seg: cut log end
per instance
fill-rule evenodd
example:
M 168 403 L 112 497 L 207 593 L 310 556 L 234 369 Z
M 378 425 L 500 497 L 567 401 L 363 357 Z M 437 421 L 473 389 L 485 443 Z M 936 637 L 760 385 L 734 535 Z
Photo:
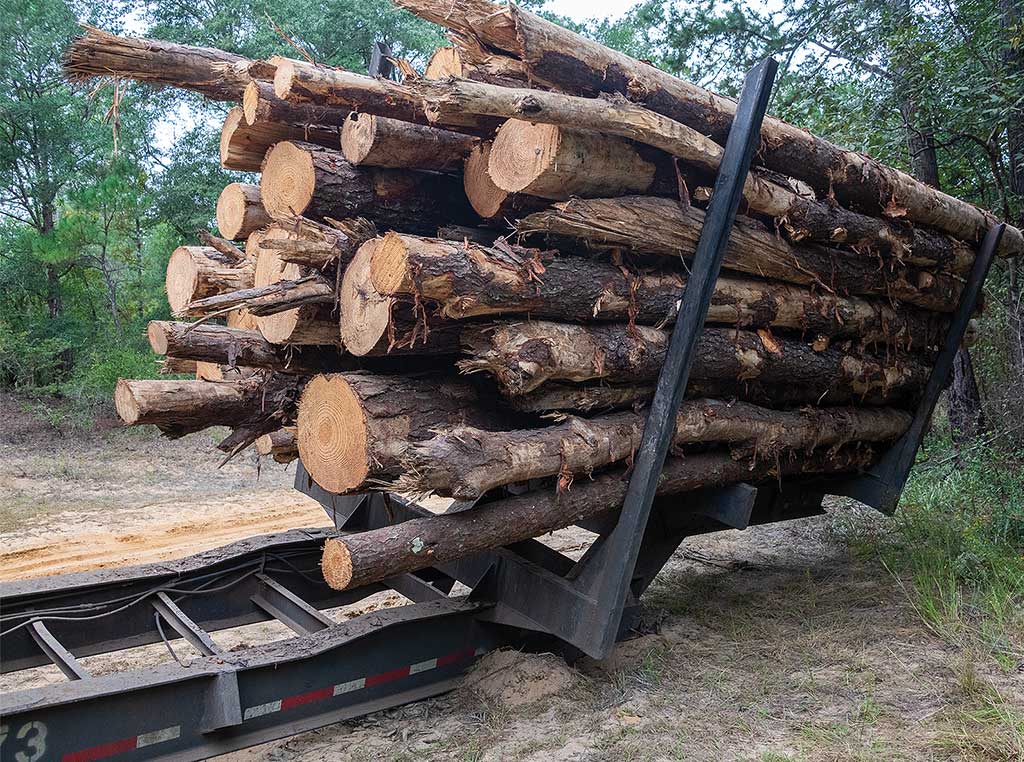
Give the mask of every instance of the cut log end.
M 298 265 L 284 261 L 279 252 L 269 248 L 261 249 L 257 261 L 255 283 L 257 287 L 266 286 L 286 280 L 297 280 L 302 274 Z M 289 343 L 296 332 L 300 319 L 300 308 L 295 308 L 268 315 L 262 315 L 254 318 L 259 331 L 267 341 L 277 344 Z M 284 232 L 273 230 L 268 233 L 268 237 L 286 237 Z
M 322 569 L 325 580 L 332 589 L 343 590 L 348 587 L 352 579 L 353 566 L 350 552 L 343 541 L 335 538 L 327 541 L 324 548 L 322 559 Z
M 134 394 L 131 381 L 124 379 L 119 379 L 115 387 L 114 400 L 116 412 L 123 422 L 127 425 L 133 425 L 137 423 L 140 417 L 140 405 Z
M 173 313 L 177 314 L 183 312 L 196 297 L 199 284 L 199 271 L 189 246 L 180 246 L 172 253 L 167 266 L 165 283 L 169 305 Z
M 444 79 L 450 77 L 462 78 L 464 74 L 464 69 L 458 49 L 452 46 L 439 48 L 431 55 L 424 72 L 425 79 Z
M 370 258 L 370 277 L 374 287 L 380 294 L 385 295 L 408 292 L 415 287 L 407 281 L 407 274 L 409 270 L 407 237 L 390 231 L 377 243 Z
M 341 149 L 346 159 L 352 164 L 359 165 L 368 157 L 375 144 L 377 117 L 369 114 L 353 114 L 344 124 L 341 136 Z
M 233 166 L 231 146 L 233 136 L 244 118 L 244 114 L 241 108 L 235 107 L 229 111 L 221 131 L 220 138 L 219 149 L 221 165 L 228 168 L 236 168 Z
M 260 182 L 260 191 L 263 205 L 272 217 L 290 217 L 299 216 L 306 210 L 313 198 L 316 183 L 313 161 L 308 152 L 291 142 L 285 141 L 276 145 L 267 153 Z
M 164 355 L 168 353 L 169 338 L 168 337 L 168 325 L 172 325 L 162 321 L 150 321 L 147 328 L 147 337 L 151 348 L 155 354 Z
M 490 176 L 488 168 L 491 143 L 482 143 L 472 151 L 466 161 L 464 169 L 464 189 L 471 206 L 482 217 L 489 219 L 500 216 L 506 208 L 509 193 L 497 187 Z
M 561 130 L 555 125 L 527 122 L 519 120 L 509 120 L 497 132 L 488 162 L 488 176 L 497 188 L 510 193 L 526 191 L 540 178 L 550 171 L 552 163 L 558 152 Z
M 294 74 L 294 63 L 291 59 L 285 58 L 280 58 L 277 63 L 274 79 L 274 90 L 277 97 L 283 100 L 288 100 L 291 93 Z
M 253 81 L 248 84 L 243 92 L 242 105 L 243 115 L 247 123 L 251 125 L 256 123 L 257 119 L 257 110 L 260 100 L 260 90 L 259 83 Z
M 216 220 L 219 231 L 224 238 L 232 240 L 245 240 L 254 232 L 270 224 L 271 220 L 262 205 L 258 186 L 239 183 L 231 183 L 225 187 L 218 198 L 216 206 Z
M 340 296 L 341 314 L 341 340 L 347 351 L 359 357 L 378 349 L 387 333 L 391 318 L 392 298 L 381 295 L 373 286 L 371 279 L 371 263 L 382 239 L 372 239 L 362 245 L 346 270 L 342 280 Z
M 348 382 L 340 375 L 320 375 L 310 381 L 303 392 L 297 420 L 299 454 L 306 469 L 319 485 L 330 492 L 345 493 L 363 484 L 371 469 L 368 461 L 367 424 L 360 400 Z

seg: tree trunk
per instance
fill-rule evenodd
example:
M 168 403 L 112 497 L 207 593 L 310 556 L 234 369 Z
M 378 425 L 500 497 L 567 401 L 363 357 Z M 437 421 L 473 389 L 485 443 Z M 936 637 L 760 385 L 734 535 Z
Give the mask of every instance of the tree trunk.
M 457 325 L 429 319 L 423 306 L 415 299 L 404 299 L 382 294 L 374 287 L 371 276 L 371 267 L 373 256 L 382 239 L 373 239 L 364 244 L 344 272 L 338 297 L 341 312 L 340 329 L 341 340 L 347 351 L 358 356 L 379 356 L 393 353 L 404 354 L 457 354 L 461 328 Z
M 284 280 L 262 286 L 219 294 L 190 303 L 185 311 L 185 316 L 193 317 L 214 316 L 222 313 L 227 310 L 242 307 L 256 317 L 272 315 L 308 305 L 333 305 L 336 299 L 334 286 L 319 275 L 313 274 L 294 280 Z
M 189 305 L 194 301 L 223 292 L 251 288 L 254 282 L 254 263 L 248 259 L 238 262 L 212 247 L 194 246 L 180 246 L 172 253 L 167 266 L 165 285 L 170 306 L 173 314 L 185 314 Z
M 517 220 L 522 216 L 541 210 L 547 206 L 547 202 L 537 197 L 524 194 L 510 193 L 499 188 L 490 177 L 489 170 L 490 142 L 481 142 L 471 152 L 466 160 L 463 172 L 463 179 L 465 195 L 476 213 L 486 219 L 492 219 L 502 222 L 506 220 Z
M 338 69 L 320 66 L 285 58 L 277 67 L 274 80 L 275 95 L 293 104 L 311 104 L 338 109 L 348 109 L 416 124 L 429 125 L 420 98 L 405 85 L 385 79 L 366 76 Z M 450 120 L 442 126 L 456 131 L 479 135 L 490 135 L 501 121 L 492 119 L 468 117 Z
M 500 55 L 478 48 L 474 55 L 465 56 L 458 47 L 443 47 L 436 50 L 429 60 L 424 72 L 424 78 L 437 80 L 452 78 L 476 81 L 506 87 L 529 87 L 529 77 L 522 62 L 514 58 Z M 468 48 L 470 42 L 465 39 L 462 49 Z
M 655 379 L 661 370 L 670 333 L 652 328 L 626 325 L 588 326 L 537 321 L 465 329 L 462 340 L 464 351 L 468 358 L 457 363 L 465 373 L 486 372 L 494 376 L 509 395 L 525 394 L 552 380 L 583 381 L 605 378 L 620 384 Z M 928 368 L 918 360 L 891 352 L 886 359 L 835 346 L 818 351 L 802 342 L 772 338 L 769 334 L 705 327 L 698 340 L 691 377 L 697 380 L 755 381 L 771 384 L 788 384 L 797 387 L 807 403 L 830 404 L 861 398 L 870 401 L 898 399 L 903 394 L 919 390 L 927 379 Z
M 150 321 L 147 334 L 151 348 L 157 354 L 233 367 L 254 367 L 271 369 L 283 373 L 309 375 L 321 372 L 349 370 L 357 367 L 355 360 L 338 352 L 320 349 L 313 351 L 296 348 L 285 348 L 266 341 L 258 332 L 231 328 L 207 323 L 201 324 L 161 321 Z
M 962 345 L 954 357 L 953 372 L 947 391 L 948 414 L 953 442 L 958 449 L 969 444 L 985 431 L 986 423 L 981 401 L 981 397 L 969 351 Z
M 240 381 L 222 382 L 161 380 L 157 381 L 132 381 L 121 379 L 116 386 L 114 400 L 117 413 L 127 425 L 154 424 L 170 436 L 179 436 L 216 425 L 232 426 L 241 421 L 258 402 L 256 395 L 260 385 L 254 381 Z
M 864 255 L 810 244 L 792 245 L 755 221 L 738 215 L 724 255 L 724 267 L 762 277 L 821 288 L 827 292 L 882 296 L 934 311 L 951 312 L 956 309 L 962 284 L 953 277 L 890 264 L 884 270 Z M 692 257 L 703 225 L 704 213 L 695 207 L 682 205 L 670 199 L 638 196 L 614 199 L 575 199 L 553 205 L 549 210 L 528 216 L 516 226 L 520 233 L 546 233 L 607 248 L 623 248 L 637 252 L 674 257 Z
M 429 439 L 407 448 L 402 460 L 404 473 L 395 483 L 396 492 L 431 493 L 472 501 L 497 486 L 558 475 L 561 488 L 567 489 L 574 476 L 586 475 L 613 462 L 630 459 L 638 449 L 647 416 L 628 411 L 589 419 L 573 417 L 558 425 L 537 429 L 489 432 L 464 425 L 441 431 Z M 829 408 L 807 408 L 797 411 L 777 411 L 739 402 L 729 403 L 705 399 L 685 402 L 677 415 L 673 446 L 714 442 L 739 445 L 757 461 L 774 462 L 784 450 L 812 451 L 821 448 L 835 448 L 854 441 L 886 442 L 895 439 L 905 431 L 911 420 L 910 414 L 897 409 Z
M 382 296 L 404 294 L 437 302 L 438 312 L 449 320 L 514 313 L 566 321 L 633 321 L 653 326 L 673 322 L 687 280 L 683 274 L 672 272 L 639 272 L 625 266 L 588 258 L 554 256 L 537 250 L 504 245 L 501 249 L 388 233 L 376 248 L 371 259 L 370 277 L 374 287 Z M 765 281 L 722 276 L 718 280 L 706 321 L 742 327 L 776 326 L 817 337 L 856 337 L 867 343 L 880 343 L 897 347 L 932 347 L 943 338 L 948 322 L 937 316 L 907 308 L 897 312 L 887 305 L 860 299 L 818 295 L 805 288 Z
M 354 165 L 426 170 L 460 174 L 465 158 L 479 141 L 474 137 L 450 131 L 367 114 L 353 114 L 343 127 L 341 138 L 341 149 L 346 159 Z
M 273 123 L 284 123 L 296 125 L 319 125 L 341 127 L 351 114 L 350 109 L 334 109 L 311 104 L 293 104 L 279 98 L 275 95 L 272 83 L 253 81 L 246 86 L 242 100 L 242 106 L 246 123 L 250 125 Z
M 489 428 L 502 424 L 494 411 L 483 407 L 475 389 L 467 383 L 436 376 L 388 376 L 349 373 L 317 376 L 307 385 L 300 403 L 297 421 L 299 450 L 304 466 L 315 481 L 330 492 L 339 493 L 353 492 L 372 487 L 366 480 L 399 475 L 401 455 L 410 443 L 429 437 L 434 428 L 464 423 Z
M 535 537 L 621 508 L 629 481 L 623 472 L 617 472 L 589 481 L 582 481 L 566 491 L 538 490 L 455 513 L 414 519 L 374 530 L 330 539 L 325 546 L 321 565 L 326 582 L 334 589 L 356 588 L 377 581 L 430 566 L 456 561 L 495 548 Z M 682 458 L 669 458 L 660 476 L 657 494 L 676 494 L 700 488 L 807 473 L 836 473 L 859 471 L 869 466 L 875 456 L 868 448 L 847 448 L 838 452 L 794 456 L 777 463 L 737 461 L 726 454 L 697 454 Z
M 691 127 L 724 145 L 738 104 L 577 34 L 515 6 L 498 6 L 484 0 L 457 0 L 441 5 L 421 0 L 396 0 L 399 5 L 415 14 L 477 40 L 482 46 L 522 59 L 532 79 L 576 95 L 592 96 L 602 93 L 617 93 Z M 954 198 L 859 153 L 848 151 L 773 117 L 764 118 L 758 161 L 768 168 L 810 183 L 822 198 L 834 195 L 846 207 L 936 227 L 960 240 L 979 242 L 994 222 L 994 217 L 969 203 Z M 1006 256 L 1024 253 L 1024 234 L 1011 227 L 1004 237 L 999 252 Z
M 272 146 L 281 141 L 296 140 L 336 149 L 340 146 L 340 128 L 315 125 L 305 126 L 276 122 L 258 123 L 252 126 L 245 122 L 242 108 L 236 106 L 229 111 L 222 128 L 220 139 L 220 157 L 222 168 L 250 172 L 260 172 L 267 152 Z
M 73 42 L 64 54 L 63 63 L 65 74 L 72 81 L 114 76 L 160 85 L 168 85 L 195 91 L 214 101 L 241 101 L 246 86 L 253 80 L 249 70 L 252 60 L 218 49 L 178 44 L 152 39 L 117 36 L 83 24 L 85 34 Z
M 267 213 L 260 200 L 259 186 L 240 183 L 230 183 L 219 195 L 216 207 L 216 218 L 218 229 L 224 238 L 232 240 L 246 240 L 250 234 L 271 224 L 272 219 Z
M 323 224 L 300 216 L 288 220 L 283 219 L 273 223 L 264 232 L 255 235 L 251 252 L 247 246 L 247 255 L 257 259 L 261 249 L 274 250 L 283 261 L 320 271 L 335 265 L 342 267 L 346 266 L 364 242 L 377 236 L 376 227 L 366 219 L 357 217 L 343 220 L 328 219 L 330 224 Z
M 255 447 L 259 455 L 272 457 L 274 461 L 284 464 L 290 463 L 299 457 L 297 441 L 297 428 L 293 425 L 261 436 L 255 442 Z
M 433 232 L 441 224 L 474 219 L 457 179 L 443 175 L 411 171 L 368 167 L 357 168 L 348 163 L 340 153 L 311 144 L 288 141 L 276 144 L 267 156 L 260 185 L 263 204 L 271 216 L 288 218 L 300 215 L 319 221 L 328 217 L 342 219 L 362 216 L 381 226 L 411 232 Z

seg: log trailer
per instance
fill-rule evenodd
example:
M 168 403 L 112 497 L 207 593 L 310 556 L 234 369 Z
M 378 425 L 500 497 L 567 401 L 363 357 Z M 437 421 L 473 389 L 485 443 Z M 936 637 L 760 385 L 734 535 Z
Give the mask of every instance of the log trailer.
M 479 656 L 497 647 L 540 648 L 574 656 L 605 657 L 634 624 L 639 597 L 686 536 L 821 514 L 824 495 L 849 495 L 887 514 L 894 511 L 939 394 L 944 387 L 1003 230 L 994 225 L 983 242 L 911 426 L 868 473 L 731 485 L 665 497 L 654 496 L 693 355 L 754 151 L 777 67 L 769 58 L 748 73 L 658 384 L 621 513 L 596 517 L 580 524 L 598 537 L 578 562 L 533 539 L 352 590 L 335 591 L 324 582 L 319 563 L 324 542 L 333 534 L 366 531 L 433 514 L 396 494 L 335 495 L 323 490 L 297 463 L 296 488 L 322 503 L 336 530 L 302 529 L 253 538 L 173 562 L 0 584 L 0 665 L 5 674 L 53 664 L 68 678 L 63 682 L 5 693 L 0 700 L 0 762 L 172 759 L 200 759 L 446 692 Z M 93 676 L 79 661 L 83 657 L 162 642 L 169 648 L 182 638 L 202 656 L 132 671 Z M 293 630 L 295 637 L 239 650 L 224 651 L 209 633 L 273 619 Z M 340 622 L 323 611 L 355 603 L 386 588 L 403 595 L 410 602 Z M 456 502 L 450 512 L 473 508 Z

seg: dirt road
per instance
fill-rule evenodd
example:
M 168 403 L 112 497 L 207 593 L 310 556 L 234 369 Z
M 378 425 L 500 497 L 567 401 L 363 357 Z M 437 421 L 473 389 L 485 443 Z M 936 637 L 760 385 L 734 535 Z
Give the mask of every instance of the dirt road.
M 1024 760 L 1024 673 L 937 638 L 921 621 L 897 580 L 871 559 L 854 557 L 846 540 L 872 519 L 842 508 L 825 517 L 692 539 L 679 550 L 645 597 L 642 634 L 623 644 L 605 664 L 585 660 L 571 667 L 553 656 L 504 652 L 486 656 L 455 693 L 227 755 L 228 760 L 623 760 Z M 249 459 L 217 471 L 211 436 L 198 435 L 173 444 L 144 433 L 116 430 L 69 437 L 18 414 L 0 438 L 0 572 L 5 578 L 170 557 L 269 530 L 326 524 L 318 507 L 289 490 L 291 472 L 275 465 L 259 475 Z M 136 649 L 129 655 L 89 657 L 87 667 L 99 673 L 151 664 L 170 658 L 161 646 Z M 288 636 L 284 629 L 269 623 L 216 634 L 224 647 Z M 4 677 L 3 690 L 59 680 L 52 667 Z M 547 539 L 553 546 L 578 555 L 586 545 L 583 533 L 564 531 Z M 365 602 L 362 609 L 400 603 L 393 594 Z M 359 607 L 336 615 L 356 616 Z

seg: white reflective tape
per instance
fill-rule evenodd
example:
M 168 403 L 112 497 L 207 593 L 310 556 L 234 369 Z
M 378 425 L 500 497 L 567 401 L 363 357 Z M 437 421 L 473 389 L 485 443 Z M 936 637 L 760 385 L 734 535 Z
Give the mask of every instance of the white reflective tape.
M 139 735 L 136 740 L 136 747 L 140 748 L 179 738 L 181 729 L 179 725 Z
M 277 700 L 268 703 L 246 708 L 243 715 L 243 720 L 246 720 L 258 717 L 277 712 L 281 710 L 281 700 Z
M 409 671 L 410 675 L 419 673 L 433 669 L 437 667 L 437 658 L 432 659 L 417 663 L 411 665 Z
M 363 689 L 365 686 L 365 678 L 359 678 L 340 684 L 334 685 L 333 694 L 335 696 L 354 691 Z

